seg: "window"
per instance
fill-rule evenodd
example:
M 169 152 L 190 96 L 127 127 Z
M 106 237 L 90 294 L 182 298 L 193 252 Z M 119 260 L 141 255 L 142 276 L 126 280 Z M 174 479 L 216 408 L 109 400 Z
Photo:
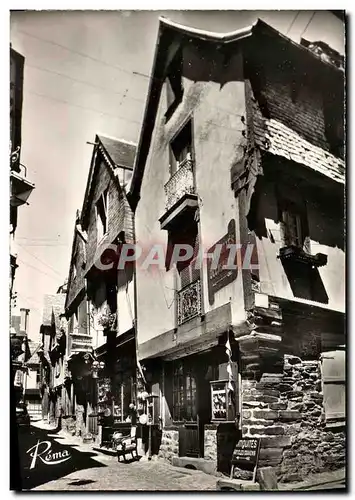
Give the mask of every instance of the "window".
M 305 213 L 305 210 L 293 203 L 283 203 L 281 210 L 282 230 L 282 238 L 284 246 L 294 246 L 302 249 L 308 253 L 310 253 L 310 245 L 308 233 L 307 221 Z
M 180 361 L 173 362 L 173 421 L 197 421 L 197 410 L 196 405 L 197 401 L 196 378 L 191 367 Z
M 85 334 L 89 333 L 88 332 L 87 325 L 88 322 L 87 317 L 87 303 L 85 299 L 80 303 L 77 312 L 78 328 L 80 333 Z
M 134 402 L 135 398 L 134 381 L 134 377 L 126 374 L 118 373 L 113 376 L 112 382 L 113 408 L 113 413 L 115 418 L 122 422 L 128 421 L 129 418 L 132 417 L 132 413 L 130 410 L 130 404 Z
M 73 260 L 73 280 L 75 280 L 77 276 L 77 254 L 75 253 Z
M 107 232 L 108 212 L 108 187 L 102 194 L 98 200 L 96 204 L 97 231 L 97 241 L 100 241 Z
M 79 326 L 79 317 L 78 308 L 77 308 L 74 313 L 73 318 L 73 330 L 74 332 L 78 330 Z
M 282 218 L 284 226 L 284 241 L 286 246 L 293 246 L 302 247 L 303 237 L 302 239 L 302 234 L 301 219 L 299 214 L 287 210 L 282 212 Z
M 167 96 L 167 104 L 168 108 L 165 116 L 168 121 L 181 101 L 183 96 L 182 73 L 182 51 L 178 50 L 169 67 L 167 76 L 166 80 Z
M 328 352 L 322 354 L 322 378 L 323 402 L 326 425 L 340 425 L 345 423 L 345 402 L 346 398 L 345 379 L 345 351 L 341 350 Z
M 200 269 L 198 263 L 196 264 L 198 257 L 199 250 L 198 237 L 198 227 L 195 221 L 186 227 L 174 238 L 173 244 L 181 244 L 188 245 L 193 248 L 193 252 L 192 256 L 189 260 L 183 261 L 179 261 L 177 264 L 177 268 L 179 276 L 179 289 L 181 289 L 195 281 L 200 278 Z
M 177 170 L 185 160 L 191 159 L 192 149 L 192 134 L 191 121 L 189 121 L 183 128 L 171 143 L 171 150 L 172 154 L 171 156 L 172 164 L 172 168 L 173 172 Z
M 344 103 L 344 86 L 342 85 L 341 89 L 335 90 L 324 96 L 323 110 L 324 112 L 324 127 L 325 135 L 327 139 L 330 152 L 336 156 L 342 158 L 344 158 Z

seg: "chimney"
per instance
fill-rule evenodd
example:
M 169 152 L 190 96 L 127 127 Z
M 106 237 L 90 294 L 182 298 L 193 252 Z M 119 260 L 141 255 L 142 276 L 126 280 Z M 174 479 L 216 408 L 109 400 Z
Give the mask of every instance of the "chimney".
M 20 330 L 23 334 L 24 333 L 28 334 L 29 318 L 29 315 L 30 309 L 22 308 L 20 310 Z

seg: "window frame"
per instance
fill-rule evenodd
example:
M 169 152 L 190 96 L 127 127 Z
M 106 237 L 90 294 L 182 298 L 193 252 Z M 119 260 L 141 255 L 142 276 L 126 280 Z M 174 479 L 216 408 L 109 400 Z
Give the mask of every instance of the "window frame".
M 279 219 L 281 227 L 281 242 L 283 247 L 289 247 L 293 246 L 302 250 L 307 254 L 311 254 L 311 249 L 309 231 L 306 207 L 302 204 L 292 200 L 282 199 L 278 202 L 279 208 Z M 295 221 L 294 226 L 296 230 L 295 233 L 298 243 L 293 240 L 294 235 L 290 234 L 290 220 L 292 217 Z
M 183 125 L 174 136 L 170 141 L 169 146 L 170 159 L 171 169 L 171 175 L 178 171 L 182 164 L 186 161 L 192 161 L 193 153 L 193 129 L 191 116 Z M 187 150 L 185 155 L 182 155 L 184 150 Z M 182 142 L 183 146 L 180 146 Z
M 185 362 L 177 360 L 173 362 L 172 369 L 173 373 L 172 402 L 172 419 L 173 423 L 184 422 L 194 423 L 198 421 L 197 406 L 197 400 L 198 396 L 197 387 L 197 378 L 192 366 L 188 365 Z M 195 384 L 191 384 L 193 380 Z M 189 378 L 189 383 L 186 382 Z
M 108 222 L 109 200 L 109 188 L 107 187 L 100 195 L 95 205 L 96 218 L 96 222 L 97 240 L 99 244 L 102 241 L 108 233 Z M 106 217 L 104 221 L 102 216 Z M 103 213 L 100 211 L 103 210 Z
M 332 351 L 323 352 L 321 355 L 321 377 L 323 400 L 323 407 L 325 423 L 326 427 L 339 426 L 345 425 L 347 413 L 346 394 L 347 390 L 346 381 L 346 353 L 344 349 L 339 348 Z

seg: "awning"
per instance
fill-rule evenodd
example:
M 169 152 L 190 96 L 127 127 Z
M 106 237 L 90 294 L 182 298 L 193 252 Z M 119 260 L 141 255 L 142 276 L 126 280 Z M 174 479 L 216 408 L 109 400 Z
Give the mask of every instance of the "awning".
M 116 338 L 116 342 L 115 349 L 119 348 L 126 344 L 130 342 L 134 342 L 135 338 L 135 331 L 133 327 L 132 329 L 119 336 Z M 103 357 L 107 352 L 107 342 L 95 350 L 95 356 L 98 358 Z

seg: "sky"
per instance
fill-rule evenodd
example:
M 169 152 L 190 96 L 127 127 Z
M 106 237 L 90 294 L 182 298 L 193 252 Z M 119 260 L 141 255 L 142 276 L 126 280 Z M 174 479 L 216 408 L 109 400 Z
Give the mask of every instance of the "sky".
M 18 293 L 16 314 L 21 306 L 30 309 L 29 337 L 38 341 L 45 294 L 55 293 L 68 275 L 76 209 L 81 209 L 93 147 L 86 142 L 93 142 L 97 133 L 137 142 L 139 135 L 156 40 L 159 15 L 189 26 L 213 31 L 226 32 L 248 26 L 259 17 L 279 31 L 297 42 L 303 37 L 311 41 L 322 40 L 344 55 L 344 34 L 342 22 L 326 11 L 16 11 L 11 13 L 10 26 L 10 40 L 14 49 L 25 56 L 25 63 L 21 163 L 27 167 L 27 178 L 37 186 L 29 199 L 30 206 L 20 207 L 16 237 L 19 267 L 16 272 L 14 291 Z

